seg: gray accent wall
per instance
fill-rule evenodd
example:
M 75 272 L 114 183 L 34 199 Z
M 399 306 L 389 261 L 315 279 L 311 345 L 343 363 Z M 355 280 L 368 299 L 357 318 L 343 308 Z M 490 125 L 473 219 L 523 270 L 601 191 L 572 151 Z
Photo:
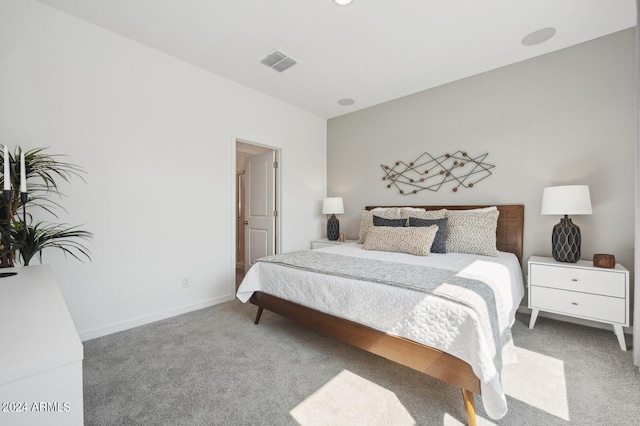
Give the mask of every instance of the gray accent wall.
M 525 204 L 524 260 L 533 255 L 551 256 L 551 229 L 561 216 L 540 216 L 542 190 L 549 185 L 586 184 L 590 187 L 593 215 L 572 217 L 582 230 L 582 259 L 591 259 L 594 253 L 611 253 L 628 269 L 633 270 L 634 248 L 634 218 L 635 71 L 634 28 L 589 42 L 332 119 L 328 121 L 328 196 L 344 196 L 345 214 L 340 216 L 341 229 L 350 239 L 358 236 L 360 210 L 366 205 L 481 204 Z M 410 162 L 426 150 L 434 156 L 459 150 L 465 150 L 471 155 L 489 153 L 486 161 L 495 165 L 493 175 L 469 189 L 461 189 L 454 193 L 449 184 L 436 192 L 424 191 L 418 194 L 404 196 L 386 187 L 380 165 L 402 160 Z

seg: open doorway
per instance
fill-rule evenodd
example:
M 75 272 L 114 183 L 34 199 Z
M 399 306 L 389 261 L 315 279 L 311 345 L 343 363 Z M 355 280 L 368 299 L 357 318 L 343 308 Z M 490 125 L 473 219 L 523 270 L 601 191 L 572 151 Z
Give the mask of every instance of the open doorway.
M 236 273 L 236 290 L 244 276 L 246 272 L 257 258 L 277 253 L 278 239 L 278 213 L 279 199 L 277 180 L 277 172 L 279 152 L 275 149 L 250 143 L 246 141 L 236 140 L 236 239 L 235 243 Z

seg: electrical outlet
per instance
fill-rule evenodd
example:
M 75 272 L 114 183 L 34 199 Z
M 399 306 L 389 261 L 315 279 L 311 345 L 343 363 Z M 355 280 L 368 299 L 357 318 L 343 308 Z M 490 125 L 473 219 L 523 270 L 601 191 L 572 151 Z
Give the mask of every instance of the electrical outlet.
M 191 283 L 190 278 L 189 276 L 183 276 L 182 279 L 182 288 L 189 288 Z

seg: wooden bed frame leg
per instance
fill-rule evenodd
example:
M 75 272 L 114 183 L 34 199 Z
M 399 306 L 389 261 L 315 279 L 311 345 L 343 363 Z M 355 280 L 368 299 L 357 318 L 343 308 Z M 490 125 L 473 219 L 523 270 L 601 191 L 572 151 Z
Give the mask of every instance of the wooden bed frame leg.
M 255 319 L 254 324 L 258 324 L 260 320 L 263 311 L 263 307 L 258 307 L 258 310 Z
M 461 389 L 466 413 L 467 413 L 468 422 L 469 426 L 476 426 L 476 415 L 474 405 L 474 396 L 473 392 L 465 389 Z

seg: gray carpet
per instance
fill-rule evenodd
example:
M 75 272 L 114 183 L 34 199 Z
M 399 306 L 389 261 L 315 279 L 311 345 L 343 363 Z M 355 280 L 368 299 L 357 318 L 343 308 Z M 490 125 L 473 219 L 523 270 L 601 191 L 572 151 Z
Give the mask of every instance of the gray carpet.
M 84 379 L 85 421 L 87 425 L 349 425 L 410 425 L 458 425 L 467 423 L 459 389 L 321 335 L 265 310 L 260 325 L 253 325 L 255 307 L 233 301 L 227 303 L 85 342 Z M 534 330 L 527 329 L 528 317 L 520 314 L 512 330 L 520 362 L 506 369 L 504 378 L 510 412 L 500 421 L 492 421 L 485 413 L 477 396 L 478 424 L 523 425 L 636 425 L 640 416 L 640 375 L 632 363 L 631 353 L 621 351 L 612 332 L 540 318 Z

